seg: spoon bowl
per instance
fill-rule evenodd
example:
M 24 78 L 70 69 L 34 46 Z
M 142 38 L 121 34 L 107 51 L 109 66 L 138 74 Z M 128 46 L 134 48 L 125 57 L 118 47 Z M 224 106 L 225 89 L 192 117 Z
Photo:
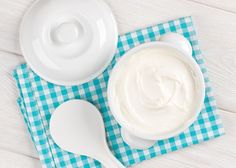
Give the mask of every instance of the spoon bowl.
M 105 132 L 103 120 L 101 115 L 97 108 L 89 102 L 82 100 L 70 100 L 60 105 L 54 112 L 51 117 L 50 122 L 50 130 L 51 136 L 56 144 L 62 149 L 75 154 L 84 155 L 95 159 L 102 163 L 106 168 L 125 168 L 112 154 L 107 145 Z

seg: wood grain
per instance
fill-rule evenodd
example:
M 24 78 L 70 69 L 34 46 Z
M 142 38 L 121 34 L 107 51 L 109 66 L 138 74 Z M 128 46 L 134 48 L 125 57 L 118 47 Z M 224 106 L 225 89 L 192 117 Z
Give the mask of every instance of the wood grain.
M 121 0 L 117 1 L 107 0 L 115 13 L 120 27 L 120 32 L 124 32 L 136 29 L 138 27 L 142 27 L 175 18 L 192 14 L 199 39 L 201 48 L 209 70 L 210 79 L 212 83 L 217 101 L 220 108 L 235 112 L 236 106 L 235 102 L 236 92 L 236 80 L 231 80 L 236 78 L 236 46 L 235 48 L 236 40 L 231 37 L 235 35 L 236 21 L 236 15 L 231 13 L 198 4 L 188 1 L 179 1 L 175 3 L 171 0 L 157 0 L 159 1 L 147 0 L 143 1 L 139 0 L 130 0 L 125 3 L 125 8 Z
M 134 168 L 143 168 L 141 167 L 150 168 L 154 168 L 151 166 L 157 165 L 161 165 L 167 159 L 169 160 L 165 162 L 174 161 L 186 165 L 192 168 L 234 168 L 236 167 L 236 123 L 235 125 L 236 118 L 235 114 L 224 111 L 220 111 L 224 124 L 226 132 L 227 134 L 217 139 L 212 140 L 201 144 L 192 146 L 192 147 L 177 151 L 160 157 L 156 159 L 153 159 L 137 166 Z M 165 166 L 169 168 L 176 167 L 181 167 L 183 166 L 173 165 Z M 150 162 L 150 166 L 149 163 L 147 163 Z
M 134 168 L 153 168 L 160 167 L 175 168 L 180 167 L 187 168 L 191 167 L 208 168 L 213 167 L 232 168 L 236 168 L 236 84 L 236 40 L 234 37 L 236 34 L 236 1 L 232 0 L 227 0 L 223 1 L 217 0 L 210 0 L 206 1 L 200 0 L 144 0 L 104 0 L 110 6 L 116 17 L 121 35 L 126 32 L 183 16 L 192 15 L 197 31 L 200 43 L 209 72 L 211 82 L 214 89 L 218 105 L 221 108 L 220 113 L 223 118 L 226 131 L 226 135 L 217 139 L 182 150 L 144 162 Z M 18 94 L 16 88 L 15 83 L 11 76 L 11 72 L 16 66 L 24 61 L 19 48 L 18 33 L 20 22 L 25 11 L 34 0 L 0 0 L 0 83 L 0 167 L 7 168 L 25 168 L 40 167 L 39 159 L 33 159 L 38 157 L 36 152 L 30 139 L 21 115 L 15 102 Z
M 17 92 L 15 87 L 15 83 L 10 74 L 15 66 L 23 61 L 22 57 L 8 53 L 0 52 L 0 59 L 4 61 L 4 65 L 0 66 L 0 95 L 2 95 L 0 98 L 0 128 L 1 132 L 0 137 L 0 149 L 4 149 L 13 153 L 16 153 L 17 155 L 10 155 L 10 157 L 15 157 L 16 160 L 19 154 L 25 156 L 23 157 L 29 156 L 37 158 L 37 154 L 31 142 L 21 115 L 16 105 L 15 101 L 17 96 Z M 235 123 L 236 119 L 236 114 L 224 111 L 220 111 L 223 118 L 224 123 L 227 134 L 220 138 L 204 143 L 182 150 L 148 161 L 134 167 L 140 168 L 139 167 L 151 168 L 156 165 L 161 165 L 164 167 L 209 167 L 213 165 L 216 167 L 223 167 L 225 164 L 228 167 L 236 166 L 236 148 L 235 150 L 236 142 L 236 127 Z M 5 164 L 3 158 L 0 157 L 0 163 Z M 35 162 L 34 160 L 31 162 Z
M 41 167 L 40 163 L 38 159 L 34 159 L 34 158 L 23 155 L 22 155 L 12 152 L 0 149 L 0 167 L 3 168 L 39 168 Z
M 236 20 L 236 14 L 231 13 L 221 10 L 184 0 L 175 1 L 171 0 L 157 0 L 159 1 L 147 0 L 144 1 L 140 0 L 105 0 L 112 9 L 116 17 L 118 24 L 120 33 L 122 34 L 126 32 L 172 19 L 188 15 L 192 15 L 193 16 L 200 43 L 209 71 L 210 78 L 212 82 L 218 104 L 220 108 L 234 112 L 236 112 L 236 106 L 235 102 L 236 92 L 236 80 L 231 80 L 236 78 L 236 39 L 231 37 L 235 36 Z M 19 46 L 17 37 L 20 21 L 24 12 L 33 0 L 0 0 L 0 15 L 5 17 L 0 17 L 0 50 L 3 50 L 15 53 L 20 54 Z
M 0 50 L 18 53 L 19 54 L 20 52 L 18 40 L 18 33 L 20 25 L 20 23 L 24 13 L 29 6 L 34 0 L 0 0 L 0 46 Z
M 16 104 L 16 100 L 18 96 L 18 92 L 16 88 L 15 82 L 12 77 L 12 72 L 14 68 L 18 65 L 23 62 L 23 58 L 19 56 L 7 53 L 0 52 L 0 60 L 5 60 L 1 62 L 0 71 L 0 108 L 0 148 L 7 149 L 11 150 L 11 151 L 37 157 L 37 155 L 29 136 L 26 127 L 23 122 L 23 118 Z
M 146 161 L 140 164 L 132 167 L 135 168 L 153 168 L 157 166 L 167 168 L 177 168 L 181 167 L 186 168 L 235 168 L 236 164 L 236 132 L 236 127 L 235 123 L 236 119 L 236 114 L 227 112 L 221 110 L 220 112 L 224 121 L 227 134 L 219 138 L 206 142 L 184 149 Z M 35 168 L 39 167 L 39 161 L 33 158 L 26 156 L 25 154 L 21 155 L 16 152 L 9 152 L 10 150 L 6 151 L 0 149 L 0 163 L 0 167 L 3 167 L 1 165 L 7 165 L 11 168 L 20 168 L 24 166 L 24 168 L 30 168 L 33 163 Z M 9 159 L 14 160 L 19 160 L 16 162 L 9 162 Z M 19 148 L 19 146 L 14 146 L 11 148 Z M 28 144 L 21 144 L 22 147 Z M 29 166 L 25 165 L 26 161 Z M 23 121 L 21 121 L 23 127 Z M 24 159 L 20 161 L 19 159 Z
M 228 12 L 235 13 L 236 13 L 236 8 L 235 1 L 233 0 L 188 0 L 199 4 L 200 4 L 209 6 L 220 10 L 224 10 Z

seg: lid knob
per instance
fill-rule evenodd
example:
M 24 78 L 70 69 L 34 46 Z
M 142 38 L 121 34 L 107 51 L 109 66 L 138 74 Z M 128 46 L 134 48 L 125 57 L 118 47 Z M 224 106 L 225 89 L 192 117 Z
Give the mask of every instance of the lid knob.
M 66 22 L 62 23 L 58 26 L 52 31 L 53 35 L 53 38 L 54 42 L 61 44 L 68 44 L 72 43 L 77 40 L 78 40 L 79 34 L 81 33 L 82 29 L 82 27 L 77 23 L 73 21 L 68 21 L 70 22 Z

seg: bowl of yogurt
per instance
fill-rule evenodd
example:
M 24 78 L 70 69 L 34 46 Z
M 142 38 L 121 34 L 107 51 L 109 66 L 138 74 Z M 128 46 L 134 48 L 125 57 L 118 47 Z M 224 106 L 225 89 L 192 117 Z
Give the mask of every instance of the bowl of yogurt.
M 124 141 L 133 148 L 144 149 L 151 147 L 157 140 L 166 139 L 177 135 L 184 131 L 195 121 L 201 110 L 204 101 L 205 93 L 204 77 L 199 66 L 192 56 L 192 49 L 189 41 L 179 34 L 171 33 L 161 37 L 159 41 L 146 43 L 134 48 L 129 51 L 120 59 L 111 72 L 108 84 L 108 103 L 111 111 L 116 120 L 121 126 L 121 131 Z

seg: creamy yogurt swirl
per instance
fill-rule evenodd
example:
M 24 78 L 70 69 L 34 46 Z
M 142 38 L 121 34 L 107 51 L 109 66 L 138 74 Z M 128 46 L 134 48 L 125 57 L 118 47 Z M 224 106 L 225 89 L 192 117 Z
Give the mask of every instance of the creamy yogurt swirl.
M 121 114 L 131 124 L 135 126 L 135 128 L 151 132 L 153 131 L 161 134 L 174 131 L 188 121 L 194 110 L 194 97 L 197 85 L 195 79 L 192 69 L 181 59 L 179 53 L 169 50 L 161 48 L 148 48 L 137 52 L 120 64 L 115 84 L 112 91 L 114 99 Z

